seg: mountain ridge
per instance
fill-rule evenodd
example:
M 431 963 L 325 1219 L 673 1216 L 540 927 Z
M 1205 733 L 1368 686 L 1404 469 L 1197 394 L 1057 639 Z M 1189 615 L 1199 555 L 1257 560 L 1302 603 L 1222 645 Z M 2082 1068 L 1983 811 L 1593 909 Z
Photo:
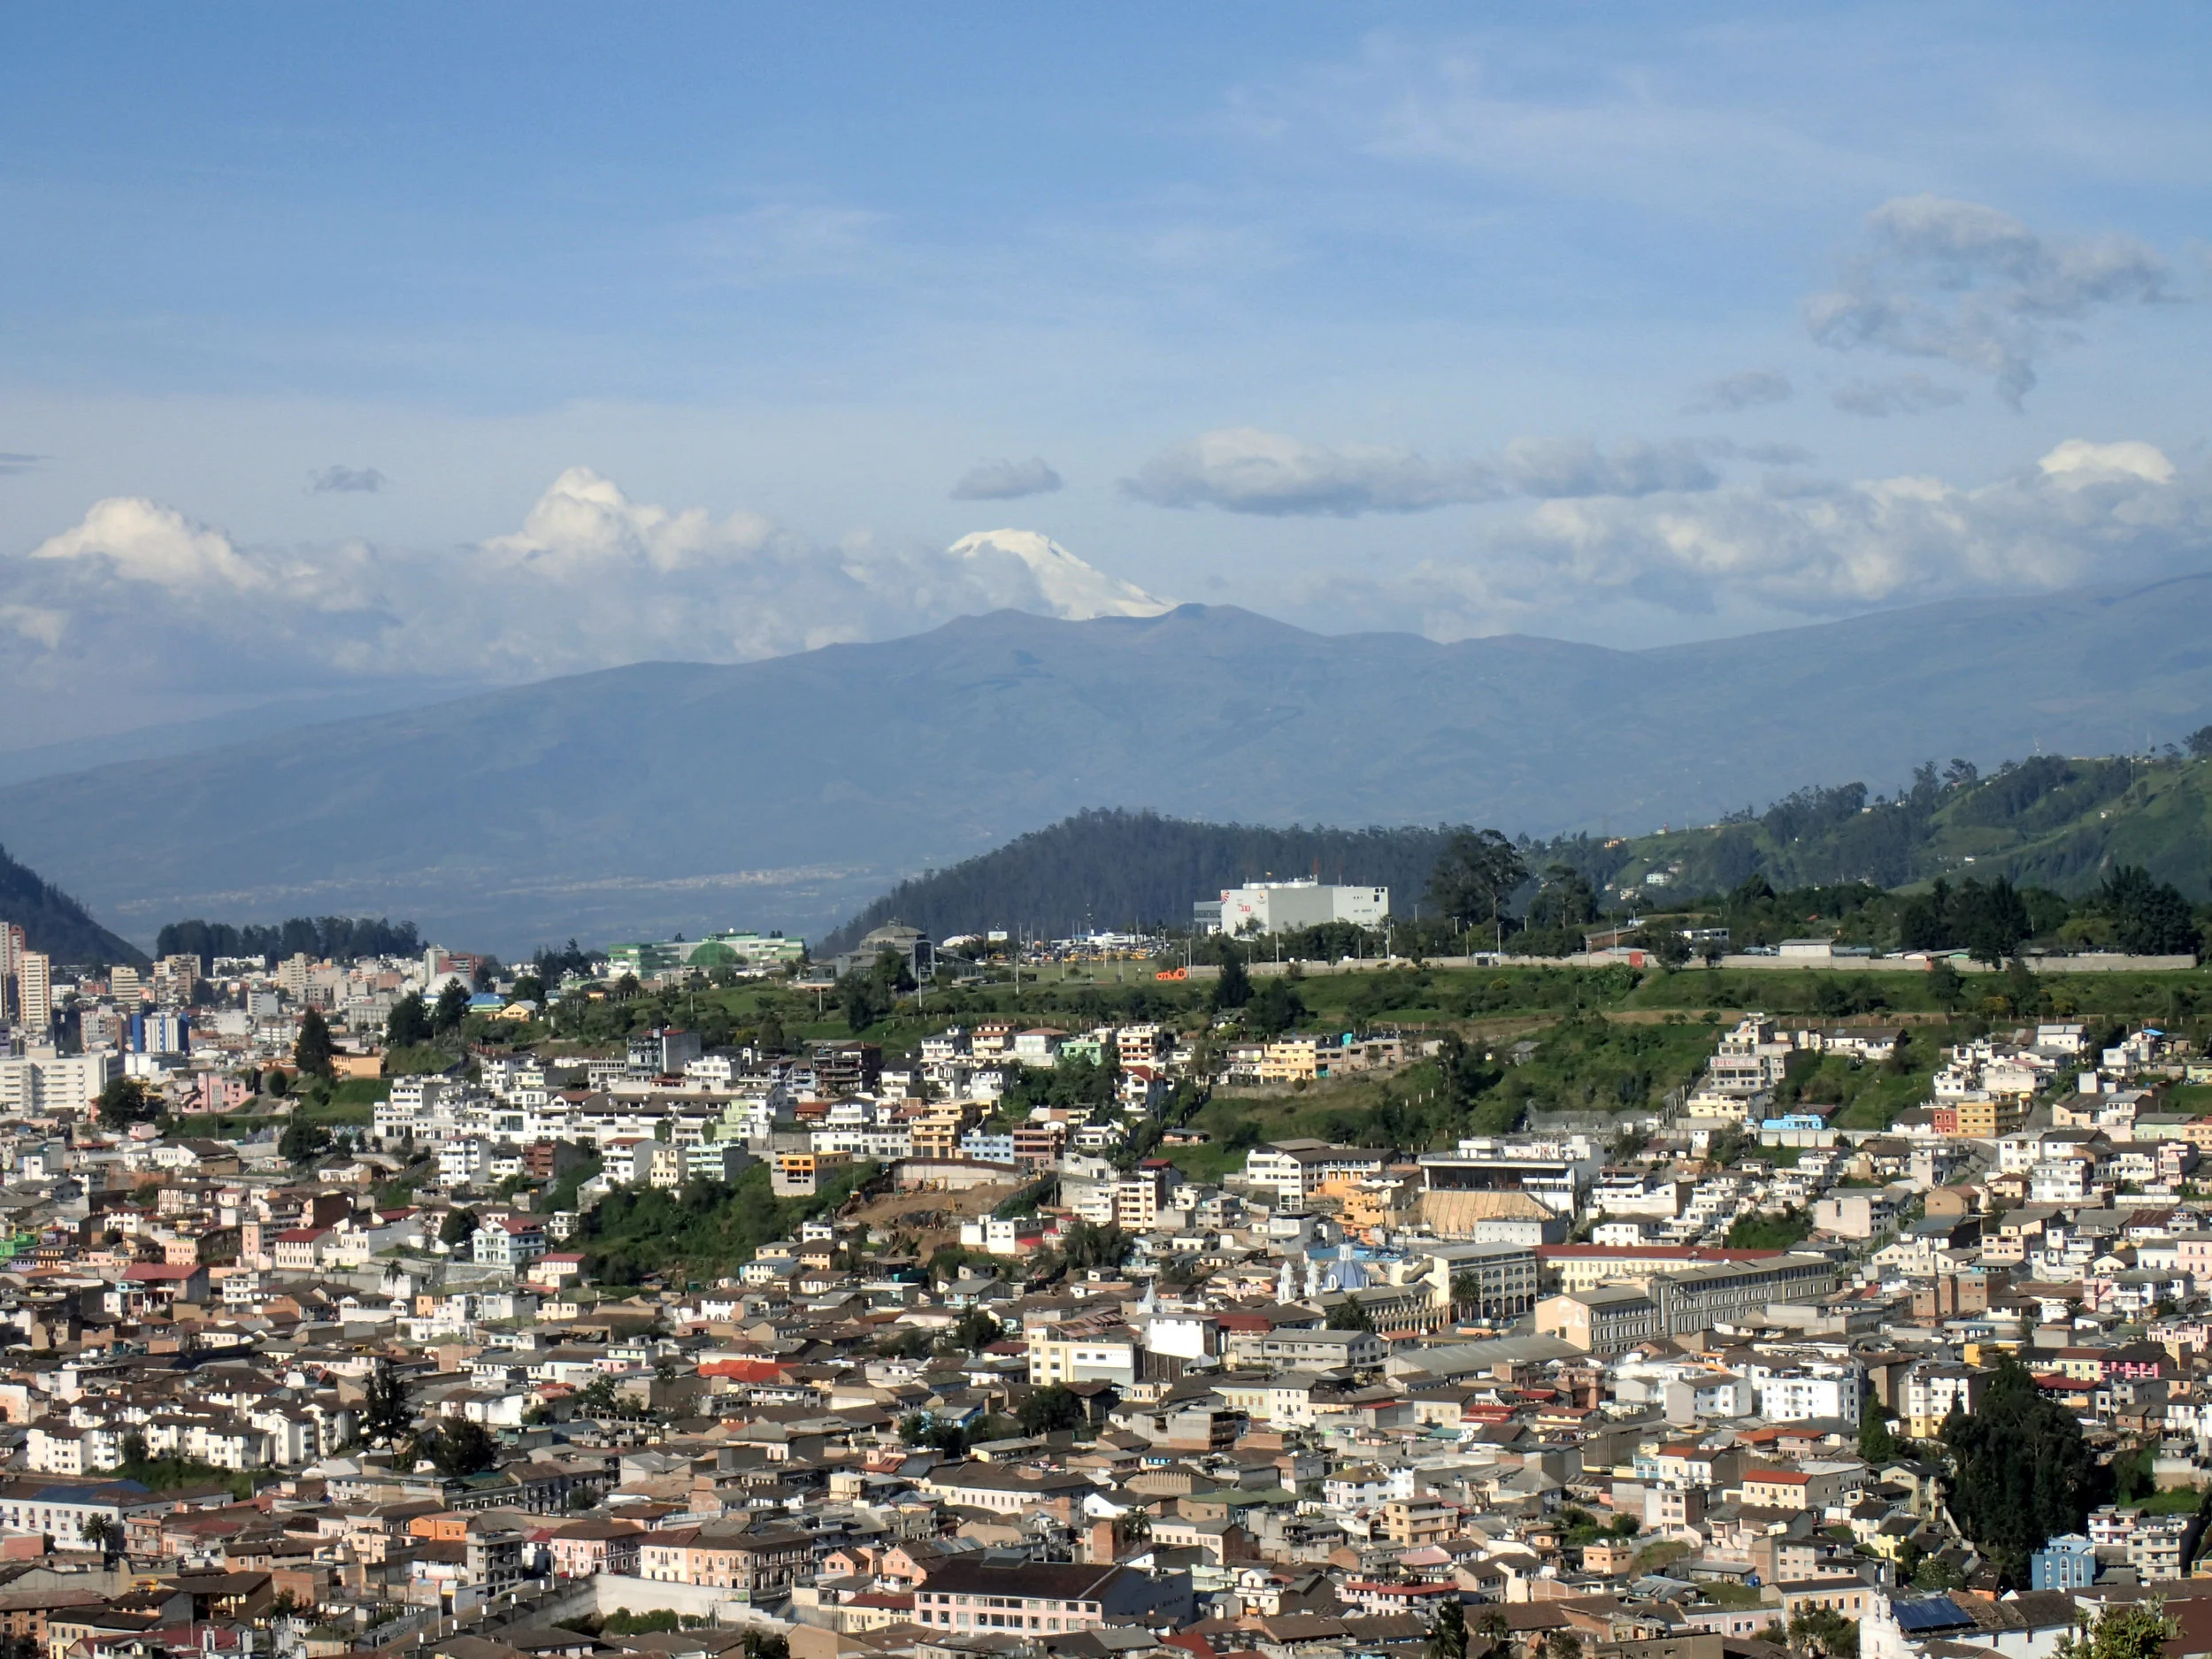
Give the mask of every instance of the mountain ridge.
M 957 619 L 920 634 L 739 664 L 641 663 L 0 788 L 0 835 L 134 935 L 195 913 L 273 919 L 301 912 L 414 915 L 427 932 L 516 952 L 569 936 L 604 941 L 744 924 L 826 932 L 908 872 L 950 864 L 1090 807 L 1249 824 L 1473 822 L 1537 836 L 1704 821 L 1814 781 L 1860 776 L 1879 787 L 1903 757 L 2121 752 L 2149 730 L 2175 736 L 2212 718 L 2212 650 L 2198 641 L 2192 595 L 2212 596 L 2209 574 L 2137 588 L 1919 607 L 1706 644 L 1632 652 L 1525 634 L 1442 643 L 1387 632 L 1322 636 L 1236 607 L 1180 606 L 1156 616 L 1064 621 L 1009 610 Z

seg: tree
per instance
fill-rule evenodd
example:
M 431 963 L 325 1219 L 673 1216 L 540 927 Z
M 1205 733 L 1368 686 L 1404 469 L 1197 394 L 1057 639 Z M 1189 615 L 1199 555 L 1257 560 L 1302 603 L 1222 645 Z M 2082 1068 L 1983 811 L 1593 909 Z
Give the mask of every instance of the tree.
M 1359 1331 L 1372 1333 L 1375 1328 L 1371 1315 L 1355 1294 L 1348 1292 L 1339 1302 L 1331 1309 L 1325 1323 L 1328 1329 Z
M 1928 1592 L 1939 1592 L 1964 1587 L 1966 1576 L 1954 1563 L 1941 1555 L 1930 1555 L 1920 1560 L 1910 1575 L 1910 1581 L 1915 1588 Z
M 787 1043 L 783 1025 L 774 1011 L 771 1010 L 764 1014 L 756 1035 L 756 1045 L 763 1054 L 778 1054 L 783 1051 Z
M 404 1437 L 411 1428 L 414 1416 L 406 1379 L 386 1360 L 376 1361 L 364 1384 L 364 1397 L 359 1417 L 362 1439 L 371 1446 L 388 1446 Z
M 311 1007 L 305 1011 L 295 1046 L 294 1063 L 302 1074 L 328 1079 L 334 1075 L 334 1046 L 326 1022 L 319 1010 Z
M 1294 983 L 1280 976 L 1269 979 L 1249 999 L 1244 1012 L 1244 1023 L 1256 1036 L 1276 1037 L 1294 1028 L 1307 1015 L 1307 1007 Z
M 1087 1419 L 1082 1401 L 1064 1385 L 1056 1384 L 1033 1391 L 1017 1409 L 1017 1416 L 1025 1434 L 1036 1435 L 1074 1429 Z
M 1555 1628 L 1543 1638 L 1539 1649 L 1542 1659 L 1582 1659 L 1583 1648 L 1579 1637 L 1570 1630 Z
M 1788 1644 L 1793 1653 L 1812 1659 L 1856 1659 L 1859 1649 L 1858 1624 L 1832 1609 L 1801 1605 L 1788 1624 Z
M 418 1455 L 427 1455 L 442 1475 L 452 1479 L 490 1470 L 497 1463 L 495 1441 L 481 1425 L 465 1418 L 444 1417 L 418 1445 Z
M 331 1132 L 326 1126 L 296 1118 L 288 1125 L 280 1139 L 279 1152 L 288 1162 L 296 1166 L 308 1163 L 327 1149 L 332 1141 Z
M 2053 1534 L 2081 1531 L 2089 1509 L 2101 1501 L 2108 1473 L 2100 1468 L 2072 1413 L 2040 1394 L 2029 1371 L 2014 1357 L 2002 1356 L 1979 1408 L 1971 1417 L 1955 1412 L 1941 1432 L 1953 1466 L 1945 1487 L 1952 1517 L 2008 1587 L 2028 1583 L 2030 1557 Z
M 570 1511 L 584 1511 L 595 1508 L 599 1501 L 596 1493 L 589 1486 L 573 1487 L 567 1495 L 566 1507 Z
M 84 1521 L 81 1530 L 86 1541 L 101 1549 L 104 1555 L 116 1534 L 115 1523 L 107 1517 L 96 1514 Z
M 1209 995 L 1209 1010 L 1217 1015 L 1241 1010 L 1252 999 L 1252 987 L 1242 953 L 1233 946 L 1225 948 L 1218 976 Z
M 2122 865 L 2110 873 L 2092 901 L 2092 906 L 2112 922 L 2115 941 L 2124 953 L 2142 955 L 2195 955 L 2202 941 L 2187 900 L 2173 885 L 2156 882 L 2143 867 Z
M 620 1402 L 616 1384 L 612 1377 L 603 1373 L 578 1391 L 575 1397 L 576 1404 L 590 1417 L 602 1417 L 616 1415 Z
M 1002 1329 L 1000 1322 L 981 1307 L 971 1307 L 963 1315 L 951 1332 L 952 1342 L 956 1348 L 972 1354 L 998 1340 Z
M 466 1015 L 470 1000 L 470 991 L 456 978 L 449 981 L 440 994 L 430 1019 L 434 1031 L 442 1034 L 457 1031 Z
M 1480 1278 L 1473 1271 L 1463 1271 L 1453 1275 L 1450 1283 L 1450 1295 L 1452 1306 L 1455 1313 L 1463 1313 L 1476 1307 L 1480 1300 Z
M 395 1002 L 387 1017 L 386 1041 L 388 1047 L 397 1048 L 419 1045 L 428 1041 L 433 1034 L 431 1020 L 420 993 L 411 992 Z
M 98 1115 L 103 1126 L 120 1131 L 134 1125 L 156 1121 L 161 1111 L 158 1099 L 151 1095 L 142 1079 L 134 1078 L 115 1078 L 106 1084 L 99 1096 Z
M 1929 985 L 1932 997 L 1947 1014 L 1955 1012 L 1965 995 L 1964 979 L 1949 960 L 1946 958 L 1938 960 L 1930 970 Z
M 126 1432 L 122 1438 L 119 1448 L 123 1466 L 136 1467 L 144 1465 L 149 1458 L 149 1448 L 144 1434 L 133 1429 Z
M 2165 1643 L 2176 1640 L 2181 1633 L 2177 1624 L 2166 1615 L 2162 1601 L 2143 1601 L 2110 1605 L 2093 1621 L 2062 1640 L 2055 1650 L 2055 1659 L 2160 1659 Z
M 917 1326 L 908 1326 L 878 1341 L 875 1350 L 879 1357 L 917 1361 L 928 1357 L 933 1346 L 926 1332 Z
M 1125 1262 L 1133 1246 L 1117 1224 L 1100 1227 L 1087 1222 L 1079 1220 L 1064 1234 L 1060 1253 L 1070 1270 L 1080 1271 L 1096 1268 L 1118 1267 Z
M 1888 1425 L 1886 1415 L 1875 1400 L 1870 1399 L 1863 1402 L 1863 1415 L 1858 1438 L 1858 1455 L 1870 1469 L 1877 1469 L 1897 1455 L 1895 1440 Z
M 1542 887 L 1529 903 L 1526 919 L 1529 927 L 1563 930 L 1587 926 L 1596 920 L 1600 910 L 1596 892 L 1588 879 L 1571 864 L 1554 862 L 1544 872 Z
M 440 1240 L 449 1247 L 458 1246 L 479 1230 L 480 1220 L 473 1210 L 461 1209 L 449 1211 L 440 1228 Z
M 1517 848 L 1500 832 L 1492 828 L 1479 832 L 1463 829 L 1455 832 L 1447 841 L 1429 879 L 1429 898 L 1448 918 L 1462 927 L 1484 923 L 1493 925 L 1501 943 L 1506 902 L 1529 874 Z
M 1463 1605 L 1455 1596 L 1444 1601 L 1438 1606 L 1428 1632 L 1422 1659 L 1465 1659 L 1468 1634 Z
M 2212 726 L 2207 726 L 2199 728 L 2188 735 L 2185 741 L 2186 749 L 2193 758 L 2200 759 L 2212 758 Z

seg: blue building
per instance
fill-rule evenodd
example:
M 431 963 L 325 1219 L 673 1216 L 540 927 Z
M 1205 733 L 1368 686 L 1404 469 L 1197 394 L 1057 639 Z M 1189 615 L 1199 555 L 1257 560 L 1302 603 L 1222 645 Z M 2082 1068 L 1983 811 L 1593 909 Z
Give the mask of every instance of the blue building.
M 2031 1560 L 2032 1589 L 2069 1591 L 2088 1587 L 2096 1578 L 2097 1563 L 2092 1541 L 2082 1534 L 2067 1534 L 2050 1538 L 2043 1547 L 2032 1553 Z
M 142 1054 L 188 1056 L 190 1049 L 190 1018 L 185 1012 L 164 1010 L 134 1012 L 129 1018 L 129 1046 L 133 1051 Z
M 1012 1164 L 1016 1160 L 1011 1133 L 987 1133 L 979 1128 L 970 1130 L 960 1141 L 960 1151 L 963 1156 L 972 1160 Z

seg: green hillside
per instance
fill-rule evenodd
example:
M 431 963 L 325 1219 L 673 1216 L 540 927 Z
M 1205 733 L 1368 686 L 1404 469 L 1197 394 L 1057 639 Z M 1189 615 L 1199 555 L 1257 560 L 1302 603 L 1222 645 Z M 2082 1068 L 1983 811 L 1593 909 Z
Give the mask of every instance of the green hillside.
M 1967 763 L 1923 764 L 1893 797 L 1858 783 L 1803 788 L 1757 811 L 1748 807 L 1714 825 L 1625 838 L 1571 837 L 1516 843 L 1530 877 L 1509 908 L 1525 929 L 1521 949 L 1550 955 L 1578 950 L 1590 925 L 1635 915 L 1680 914 L 1729 926 L 1740 947 L 1810 932 L 1883 948 L 1962 945 L 1995 936 L 2054 949 L 2186 949 L 2187 926 L 2170 914 L 2212 898 L 2212 759 L 2033 757 L 1981 776 Z M 937 936 L 1001 926 L 1058 935 L 1087 926 L 1187 925 L 1191 901 L 1255 875 L 1306 873 L 1390 887 L 1395 915 L 1436 917 L 1428 879 L 1450 831 L 1441 826 L 1353 831 L 1208 824 L 1136 812 L 1085 812 L 961 864 L 902 882 L 821 944 L 817 954 L 848 948 L 865 929 L 895 918 Z M 1316 938 L 1314 954 L 1335 955 L 1350 945 Z M 1423 949 L 1448 949 L 1444 937 L 1421 935 Z M 2106 891 L 2126 871 L 2127 892 Z
M 0 919 L 24 926 L 27 948 L 44 952 L 63 964 L 146 964 L 145 953 L 97 924 L 78 902 L 0 850 Z
M 1973 878 L 2082 895 L 2122 866 L 2139 866 L 2196 902 L 2212 896 L 2212 761 L 2170 757 L 2157 759 L 2039 757 L 2006 764 L 1986 777 L 1958 765 L 1940 777 L 1932 764 L 1918 769 L 1912 787 L 1893 797 L 1871 795 L 1863 784 L 1801 790 L 1755 816 L 1748 809 L 1718 824 L 1602 844 L 1559 844 L 1540 850 L 1574 866 L 1617 902 L 1632 891 L 1663 902 L 1667 895 L 1729 892 L 1755 876 L 1778 889 L 1862 882 L 1889 889 Z M 1667 877 L 1663 886 L 1646 882 L 1653 872 Z
M 1252 879 L 1319 875 L 1325 880 L 1390 887 L 1394 903 L 1408 912 L 1420 897 L 1449 831 L 1437 827 L 1353 830 L 1213 824 L 1172 818 L 1147 811 L 1085 811 L 972 859 L 902 882 L 816 947 L 818 956 L 849 949 L 866 931 L 895 919 L 936 937 L 998 928 L 1056 937 L 1094 929 L 1111 931 L 1190 925 L 1193 903 Z

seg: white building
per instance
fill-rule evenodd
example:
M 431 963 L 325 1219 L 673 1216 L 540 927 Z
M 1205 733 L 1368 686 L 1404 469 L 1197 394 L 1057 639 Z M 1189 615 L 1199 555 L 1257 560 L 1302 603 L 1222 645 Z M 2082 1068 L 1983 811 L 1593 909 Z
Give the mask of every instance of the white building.
M 110 1050 L 87 1054 L 0 1057 L 0 1114 L 11 1117 L 65 1112 L 91 1113 L 107 1084 L 122 1072 L 122 1058 Z
M 1278 882 L 1262 882 L 1221 892 L 1216 930 L 1232 934 L 1266 933 L 1316 926 L 1333 922 L 1346 922 L 1364 927 L 1381 926 L 1389 916 L 1388 888 L 1326 885 L 1309 879 Z

